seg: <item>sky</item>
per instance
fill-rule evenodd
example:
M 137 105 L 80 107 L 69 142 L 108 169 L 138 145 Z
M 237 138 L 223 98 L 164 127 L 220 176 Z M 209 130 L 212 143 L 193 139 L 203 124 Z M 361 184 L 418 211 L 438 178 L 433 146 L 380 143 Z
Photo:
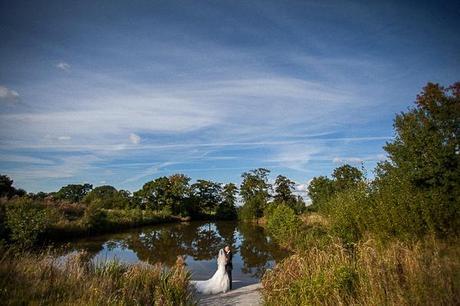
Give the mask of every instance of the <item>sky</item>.
M 416 96 L 428 81 L 448 85 L 460 80 L 460 2 L 386 1 L 0 1 L 0 173 L 10 176 L 16 186 L 31 192 L 54 191 L 67 184 L 88 182 L 96 186 L 109 184 L 119 188 L 134 191 L 155 177 L 185 172 L 190 178 L 239 183 L 243 172 L 260 167 L 271 169 L 271 181 L 280 173 L 296 181 L 299 192 L 305 189 L 312 177 L 330 174 L 333 169 L 346 163 L 365 168 L 369 177 L 377 162 L 386 158 L 383 146 L 395 136 L 392 126 L 394 116 L 412 106 Z

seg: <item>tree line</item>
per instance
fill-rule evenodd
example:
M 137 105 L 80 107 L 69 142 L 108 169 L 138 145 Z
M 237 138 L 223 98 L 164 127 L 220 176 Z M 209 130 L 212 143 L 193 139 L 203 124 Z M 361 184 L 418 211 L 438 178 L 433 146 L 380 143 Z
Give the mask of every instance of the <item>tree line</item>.
M 239 187 L 233 183 L 222 184 L 209 180 L 199 179 L 192 184 L 190 177 L 183 174 L 177 174 L 159 177 L 144 184 L 141 189 L 132 193 L 126 190 L 118 190 L 114 187 L 109 185 L 94 187 L 90 184 L 70 184 L 62 187 L 56 192 L 46 193 L 42 192 L 34 193 L 28 193 L 24 190 L 13 187 L 13 180 L 4 175 L 0 175 L 0 197 L 12 199 L 20 197 L 24 197 L 35 201 L 50 202 L 81 203 L 85 205 L 102 209 L 136 209 L 156 211 L 162 211 L 169 214 L 185 217 L 195 217 L 212 216 L 222 219 L 233 219 L 237 217 L 239 209 L 242 219 L 260 218 L 269 204 L 284 203 L 299 213 L 305 209 L 305 203 L 301 196 L 294 195 L 295 187 L 295 182 L 282 175 L 278 175 L 273 185 L 269 183 L 268 176 L 270 171 L 263 168 L 258 168 L 242 174 L 242 182 Z M 242 208 L 238 207 L 241 200 Z

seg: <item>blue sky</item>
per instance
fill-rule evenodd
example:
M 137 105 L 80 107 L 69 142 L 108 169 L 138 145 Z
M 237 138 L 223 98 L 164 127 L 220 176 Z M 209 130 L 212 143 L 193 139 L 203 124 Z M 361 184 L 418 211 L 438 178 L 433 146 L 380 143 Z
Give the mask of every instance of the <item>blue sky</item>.
M 296 181 L 300 191 L 313 176 L 326 175 L 342 163 L 363 164 L 370 173 L 376 162 L 386 157 L 382 147 L 393 135 L 392 122 L 394 115 L 412 105 L 416 95 L 429 80 L 447 85 L 460 80 L 460 6 L 454 2 L 353 1 L 28 1 L 0 1 L 0 172 L 13 178 L 16 186 L 32 191 L 53 191 L 66 184 L 88 182 L 97 185 L 108 184 L 133 191 L 155 177 L 181 172 L 195 179 L 200 178 L 239 183 L 242 172 L 259 167 L 272 169 L 272 178 L 281 173 Z

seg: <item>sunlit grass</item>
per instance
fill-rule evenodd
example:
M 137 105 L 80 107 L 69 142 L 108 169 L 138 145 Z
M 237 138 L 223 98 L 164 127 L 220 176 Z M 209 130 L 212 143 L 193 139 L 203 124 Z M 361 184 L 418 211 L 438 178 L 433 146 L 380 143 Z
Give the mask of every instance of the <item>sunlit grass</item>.
M 263 276 L 263 297 L 266 305 L 456 305 L 460 304 L 460 249 L 458 240 L 448 242 L 429 238 L 425 241 L 414 243 L 392 242 L 384 246 L 371 239 L 362 240 L 351 249 L 343 247 L 338 240 L 320 248 L 313 247 L 288 258 Z
M 2 251 L 0 262 L 0 299 L 4 305 L 36 304 L 41 305 L 180 305 L 191 305 L 195 304 L 194 296 L 189 283 L 190 274 L 183 266 L 178 265 L 168 269 L 159 264 L 153 266 L 146 264 L 125 265 L 116 261 L 110 261 L 102 263 L 92 263 L 84 251 L 74 254 L 64 261 L 50 253 L 33 254 Z

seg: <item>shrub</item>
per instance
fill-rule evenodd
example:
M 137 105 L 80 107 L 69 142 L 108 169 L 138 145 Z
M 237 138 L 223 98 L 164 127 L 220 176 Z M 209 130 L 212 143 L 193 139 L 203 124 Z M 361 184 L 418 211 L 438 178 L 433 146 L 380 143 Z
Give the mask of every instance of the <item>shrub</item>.
M 50 218 L 50 212 L 41 205 L 36 203 L 29 199 L 25 198 L 21 198 L 7 205 L 6 210 L 6 223 L 10 233 L 10 238 L 21 247 L 29 247 L 37 242 L 41 234 L 43 234 L 52 222 L 52 218 Z
M 247 201 L 242 207 L 240 210 L 239 218 L 243 220 L 250 220 L 257 219 L 263 216 L 263 212 L 267 204 L 263 195 L 255 195 L 247 200 Z
M 101 229 L 105 227 L 107 223 L 107 214 L 99 206 L 99 200 L 98 202 L 97 200 L 90 205 L 89 205 L 85 211 L 83 218 L 83 223 L 88 229 L 93 230 L 97 230 Z
M 269 214 L 267 217 L 267 226 L 268 230 L 273 237 L 278 241 L 282 243 L 296 236 L 301 225 L 300 221 L 293 209 L 284 204 L 280 204 L 275 207 Z
M 337 194 L 321 207 L 321 211 L 327 215 L 331 224 L 331 232 L 343 239 L 347 243 L 357 242 L 364 234 L 368 230 L 374 216 L 370 213 L 372 204 L 365 184 L 360 184 L 354 189 L 348 189 Z

